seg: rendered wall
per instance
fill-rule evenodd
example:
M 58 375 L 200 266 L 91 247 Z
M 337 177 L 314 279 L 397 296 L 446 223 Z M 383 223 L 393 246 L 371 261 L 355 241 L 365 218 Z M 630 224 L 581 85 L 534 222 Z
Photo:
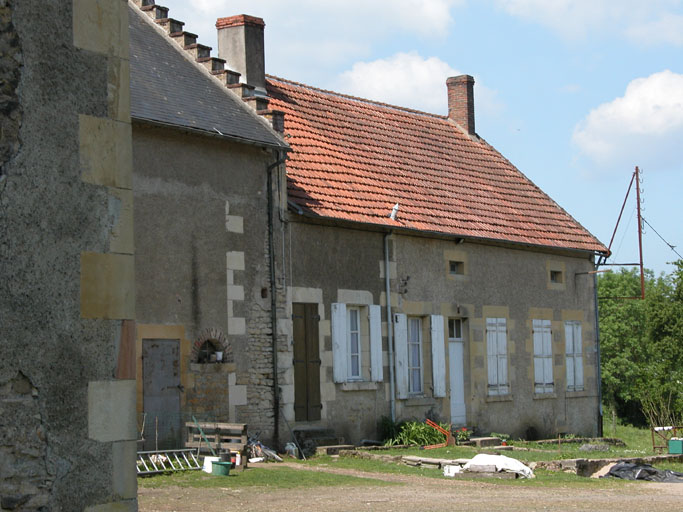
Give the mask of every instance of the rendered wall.
M 588 255 L 577 257 L 522 248 L 516 249 L 465 242 L 394 235 L 390 238 L 390 267 L 392 312 L 422 317 L 425 323 L 430 315 L 465 319 L 464 371 L 467 424 L 483 432 L 506 432 L 516 436 L 549 436 L 561 431 L 593 435 L 597 432 L 597 384 L 593 279 L 588 273 L 593 267 Z M 321 422 L 352 442 L 377 436 L 377 424 L 383 416 L 389 416 L 389 380 L 385 307 L 382 312 L 384 362 L 384 382 L 334 383 L 332 377 L 332 346 L 330 332 L 330 304 L 334 302 L 361 303 L 370 298 L 374 304 L 386 305 L 383 256 L 383 234 L 301 222 L 290 222 L 293 272 L 288 281 L 288 302 L 318 302 L 320 315 L 321 387 L 323 406 Z M 397 419 L 424 419 L 427 414 L 450 422 L 449 350 L 446 340 L 446 398 L 433 398 L 431 387 L 431 342 L 427 328 L 423 324 L 424 390 L 423 395 L 395 401 Z M 508 363 L 511 393 L 504 397 L 487 396 L 485 321 L 487 317 L 506 317 L 508 329 Z M 552 325 L 554 393 L 542 396 L 534 393 L 532 319 L 549 319 Z M 567 319 L 580 321 L 583 329 L 584 392 L 566 392 L 564 323 Z M 294 381 L 291 367 L 285 374 L 283 392 L 288 419 L 293 420 Z M 550 268 L 562 270 L 566 281 L 560 285 L 548 282 Z M 450 260 L 465 262 L 465 275 L 450 275 Z M 290 321 L 284 328 L 292 336 Z
M 135 464 L 134 379 L 133 369 L 134 317 L 133 239 L 128 76 L 127 3 L 122 0 L 79 0 L 59 2 L 9 0 L 0 4 L 3 83 L 0 200 L 0 420 L 0 509 L 5 510 L 137 510 Z
M 199 420 L 247 423 L 251 431 L 261 431 L 263 440 L 268 440 L 273 434 L 271 295 L 268 255 L 266 168 L 275 161 L 273 151 L 220 138 L 134 124 L 133 146 L 136 223 L 136 268 L 138 327 L 138 344 L 145 338 L 168 337 L 181 340 L 182 406 L 184 416 L 196 415 Z M 195 347 L 207 339 L 224 338 L 232 359 L 222 364 L 197 364 Z M 276 245 L 278 269 L 281 273 L 281 242 L 278 235 Z M 138 386 L 138 411 L 143 411 L 143 389 Z M 142 381 L 141 364 L 138 358 L 138 381 Z M 278 303 L 284 305 L 284 296 L 279 292 Z

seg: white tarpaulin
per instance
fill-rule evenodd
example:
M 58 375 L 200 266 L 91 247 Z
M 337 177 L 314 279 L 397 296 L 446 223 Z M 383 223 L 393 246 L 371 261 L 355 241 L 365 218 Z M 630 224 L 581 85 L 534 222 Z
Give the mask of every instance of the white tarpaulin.
M 497 472 L 503 471 L 516 473 L 525 478 L 535 478 L 532 470 L 518 460 L 506 456 L 498 455 L 478 454 L 461 468 L 458 466 L 444 466 L 444 476 L 453 476 L 454 474 L 468 471 L 471 466 L 495 466 Z

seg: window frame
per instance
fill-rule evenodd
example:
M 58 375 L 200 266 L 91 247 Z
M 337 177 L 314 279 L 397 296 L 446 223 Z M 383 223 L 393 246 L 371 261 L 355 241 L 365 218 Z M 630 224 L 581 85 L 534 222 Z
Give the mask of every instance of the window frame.
M 583 358 L 583 348 L 582 325 L 580 321 L 571 320 L 565 322 L 565 363 L 567 382 L 566 388 L 568 392 L 584 391 Z M 569 383 L 570 367 L 571 365 L 572 384 Z M 577 376 L 580 377 L 580 383 L 577 384 Z M 571 336 L 567 335 L 571 331 Z
M 487 396 L 505 396 L 510 394 L 510 387 L 508 367 L 508 339 L 507 318 L 503 317 L 486 317 L 487 354 Z M 495 352 L 490 354 L 489 332 L 491 331 L 489 325 L 495 324 L 496 328 Z M 492 361 L 495 361 L 495 367 L 496 383 L 492 382 L 492 378 L 491 365 Z M 504 352 L 500 350 L 500 337 L 501 333 L 504 337 Z M 505 379 L 501 381 L 500 372 L 501 368 L 505 368 Z M 505 328 L 502 331 L 499 329 L 501 325 Z
M 456 260 L 449 260 L 449 275 L 465 275 L 465 265 L 464 261 Z
M 424 381 L 423 362 L 424 358 L 423 351 L 423 332 L 422 334 L 423 323 L 421 317 L 408 317 L 407 322 L 407 343 L 408 355 L 407 359 L 408 381 L 408 395 L 422 395 L 424 392 Z M 416 347 L 419 360 L 416 366 L 413 355 Z M 413 339 L 413 333 L 417 333 L 417 340 Z M 412 327 L 415 323 L 418 328 L 414 331 Z M 415 372 L 417 372 L 418 380 L 415 379 Z
M 552 324 L 550 320 L 544 319 L 533 319 L 532 324 L 533 353 L 534 361 L 534 393 L 539 394 L 549 394 L 554 393 L 554 377 L 553 358 L 552 335 Z M 538 382 L 538 375 L 542 374 L 542 382 Z M 548 381 L 548 367 L 550 370 L 550 381 Z
M 463 335 L 464 323 L 464 319 L 457 317 L 448 317 L 448 341 L 455 341 L 460 342 L 464 341 Z M 461 335 L 457 336 L 457 329 L 452 329 L 455 336 L 451 336 L 451 322 L 454 326 L 459 324 L 460 330 L 460 334 Z
M 348 354 L 348 372 L 347 381 L 358 381 L 363 380 L 362 375 L 362 339 L 361 316 L 361 307 L 357 306 L 347 306 L 347 319 L 346 326 Z M 353 352 L 353 336 L 354 332 L 357 336 L 357 352 Z M 357 358 L 357 374 L 353 374 L 353 365 L 354 357 Z M 356 330 L 352 330 L 352 318 L 355 314 L 356 320 Z

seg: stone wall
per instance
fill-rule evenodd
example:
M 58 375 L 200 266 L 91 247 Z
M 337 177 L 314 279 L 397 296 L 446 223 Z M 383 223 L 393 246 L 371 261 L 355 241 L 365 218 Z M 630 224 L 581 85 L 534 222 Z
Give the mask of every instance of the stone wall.
M 136 228 L 137 313 L 139 328 L 150 332 L 173 326 L 186 334 L 172 337 L 193 346 L 181 351 L 185 360 L 180 362 L 185 391 L 181 396 L 182 413 L 217 421 L 246 423 L 251 431 L 260 431 L 262 440 L 269 442 L 274 432 L 271 307 L 271 296 L 267 223 L 267 167 L 275 161 L 272 151 L 212 136 L 192 135 L 171 129 L 154 127 L 136 122 L 133 130 Z M 223 333 L 230 358 L 223 364 L 198 364 L 193 355 L 195 344 L 205 339 L 207 330 Z M 277 213 L 275 219 L 276 275 L 282 276 L 282 241 Z M 278 316 L 284 316 L 284 287 L 278 282 Z M 143 401 L 139 396 L 138 409 L 142 413 Z
M 432 314 L 442 319 L 446 338 L 448 318 L 463 320 L 463 371 L 466 423 L 485 433 L 495 431 L 523 437 L 531 433 L 550 436 L 562 431 L 592 436 L 597 434 L 598 397 L 594 289 L 590 272 L 593 268 L 591 255 L 528 248 L 394 234 L 389 239 L 390 255 L 389 268 L 392 312 L 422 319 L 422 392 L 396 400 L 396 419 L 423 419 L 428 416 L 451 422 L 449 340 L 443 340 L 446 378 L 446 396 L 435 396 L 433 388 L 430 322 Z M 381 416 L 389 416 L 389 378 L 383 248 L 383 233 L 297 221 L 293 215 L 290 230 L 292 269 L 289 303 L 301 302 L 317 304 L 319 313 L 319 344 L 321 363 L 322 426 L 331 428 L 350 442 L 376 437 Z M 371 382 L 366 374 L 361 381 L 333 382 L 333 353 L 330 333 L 331 304 L 336 302 L 357 306 L 374 304 L 382 306 L 382 326 L 384 369 L 382 382 Z M 509 394 L 491 397 L 487 386 L 486 318 L 506 318 Z M 532 328 L 534 319 L 549 320 L 552 329 L 553 391 L 536 394 L 534 384 L 534 346 Z M 565 351 L 565 325 L 567 321 L 578 322 L 582 329 L 584 390 L 569 391 L 566 380 Z M 283 408 L 289 420 L 293 421 L 294 380 L 290 362 L 282 382 L 284 392 Z M 551 269 L 562 273 L 562 282 L 556 284 L 549 279 Z M 284 318 L 283 327 L 292 341 L 292 322 Z M 462 273 L 451 272 L 451 262 L 462 263 Z M 282 357 L 283 365 L 292 360 L 291 343 L 290 352 Z
M 58 2 L 4 0 L 0 2 L 0 70 L 0 109 L 2 113 L 0 151 L 0 349 L 0 507 L 4 510 L 109 510 L 115 501 L 118 510 L 136 510 L 134 380 L 130 380 L 133 309 L 132 226 L 130 180 L 130 127 L 128 98 L 127 5 L 123 0 L 78 0 Z

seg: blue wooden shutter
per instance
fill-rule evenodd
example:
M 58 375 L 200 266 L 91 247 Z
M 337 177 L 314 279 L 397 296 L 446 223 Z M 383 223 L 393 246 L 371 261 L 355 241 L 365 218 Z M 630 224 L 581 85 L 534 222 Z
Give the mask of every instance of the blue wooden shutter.
M 347 368 L 348 348 L 347 331 L 346 304 L 340 303 L 333 303 L 331 306 L 331 328 L 333 355 L 333 374 L 334 382 L 340 383 L 347 381 Z
M 381 318 L 381 307 L 378 305 L 369 305 L 369 312 L 370 340 L 370 353 L 371 375 L 371 380 L 377 382 L 383 381 L 382 339 Z
M 431 323 L 430 327 L 432 354 L 432 379 L 433 393 L 434 397 L 446 397 L 446 391 L 445 349 L 444 322 L 443 315 L 431 315 Z
M 397 397 L 400 399 L 406 399 L 408 395 L 408 342 L 407 319 L 406 315 L 397 313 L 394 316 L 395 321 L 394 326 L 394 331 L 396 370 L 396 385 Z

